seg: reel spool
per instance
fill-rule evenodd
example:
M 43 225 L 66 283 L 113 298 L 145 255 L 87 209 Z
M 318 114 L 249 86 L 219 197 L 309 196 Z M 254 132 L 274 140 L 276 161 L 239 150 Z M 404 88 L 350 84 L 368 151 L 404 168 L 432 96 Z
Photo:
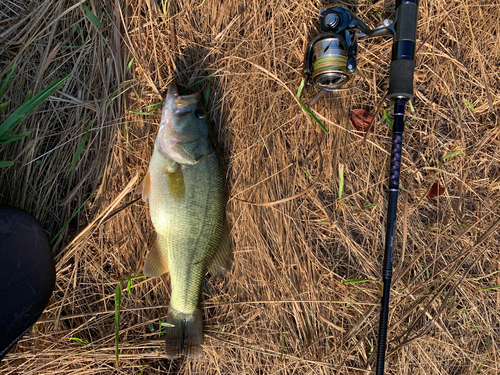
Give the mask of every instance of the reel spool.
M 332 36 L 322 37 L 322 38 L 314 43 L 312 47 L 312 74 L 311 78 L 314 85 L 326 91 L 331 91 L 342 86 L 351 79 L 351 75 L 347 69 L 348 52 L 345 47 L 345 44 L 338 37 Z
M 340 6 L 336 6 L 319 10 L 318 26 L 321 33 L 309 43 L 305 57 L 304 75 L 307 83 L 326 91 L 338 91 L 351 80 L 357 69 L 355 57 L 358 49 L 357 42 L 357 36 L 372 36 L 389 35 L 395 33 L 392 21 L 386 19 L 381 26 L 371 30 L 358 18 L 346 9 Z M 355 29 L 360 29 L 364 34 L 355 35 Z

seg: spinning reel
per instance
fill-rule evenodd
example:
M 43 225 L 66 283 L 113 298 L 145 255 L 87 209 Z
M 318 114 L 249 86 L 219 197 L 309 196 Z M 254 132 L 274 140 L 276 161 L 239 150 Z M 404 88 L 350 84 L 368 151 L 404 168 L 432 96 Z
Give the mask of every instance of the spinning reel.
M 346 84 L 357 70 L 356 58 L 358 50 L 358 37 L 367 36 L 372 37 L 388 35 L 396 36 L 395 26 L 397 19 L 397 15 L 395 22 L 387 19 L 377 28 L 371 29 L 362 21 L 343 6 L 335 6 L 319 10 L 318 27 L 321 33 L 309 43 L 305 57 L 304 75 L 307 83 L 327 91 L 336 91 Z M 361 30 L 363 34 L 355 34 L 356 29 Z

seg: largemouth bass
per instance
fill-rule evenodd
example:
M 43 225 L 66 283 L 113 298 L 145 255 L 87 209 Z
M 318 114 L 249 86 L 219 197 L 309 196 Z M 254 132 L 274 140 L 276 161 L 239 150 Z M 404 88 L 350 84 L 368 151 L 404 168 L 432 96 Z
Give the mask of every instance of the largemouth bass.
M 144 200 L 149 200 L 151 218 L 157 234 L 156 240 L 149 253 L 144 266 L 144 275 L 149 276 L 159 276 L 169 270 L 172 292 L 166 322 L 169 326 L 165 330 L 166 354 L 170 359 L 184 353 L 189 358 L 199 358 L 202 354 L 203 335 L 202 316 L 200 301 L 202 280 L 208 268 L 212 275 L 217 275 L 231 268 L 232 258 L 225 217 L 226 195 L 224 170 L 220 153 L 198 93 L 181 97 L 175 84 L 170 84 L 164 104 L 161 121 L 148 171 L 142 186 L 142 195 Z

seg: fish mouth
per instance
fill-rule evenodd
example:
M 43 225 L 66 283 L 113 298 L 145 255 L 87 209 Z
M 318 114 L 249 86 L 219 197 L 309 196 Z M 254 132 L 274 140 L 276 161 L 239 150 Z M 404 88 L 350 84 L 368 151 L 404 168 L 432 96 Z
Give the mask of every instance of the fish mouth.
M 175 83 L 171 83 L 168 87 L 167 95 L 165 101 L 163 109 L 163 115 L 176 116 L 181 116 L 185 115 L 189 113 L 193 110 L 192 106 L 198 103 L 200 99 L 200 93 L 196 93 L 188 95 L 179 95 L 177 86 Z

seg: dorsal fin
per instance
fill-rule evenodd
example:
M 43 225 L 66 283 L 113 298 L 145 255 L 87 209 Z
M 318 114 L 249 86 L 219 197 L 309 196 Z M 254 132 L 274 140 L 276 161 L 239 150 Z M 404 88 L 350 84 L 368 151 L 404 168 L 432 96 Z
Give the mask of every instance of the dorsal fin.
M 143 270 L 144 275 L 148 277 L 156 277 L 160 276 L 168 271 L 168 265 L 167 261 L 162 254 L 158 241 L 158 236 L 154 242 L 146 259 Z

